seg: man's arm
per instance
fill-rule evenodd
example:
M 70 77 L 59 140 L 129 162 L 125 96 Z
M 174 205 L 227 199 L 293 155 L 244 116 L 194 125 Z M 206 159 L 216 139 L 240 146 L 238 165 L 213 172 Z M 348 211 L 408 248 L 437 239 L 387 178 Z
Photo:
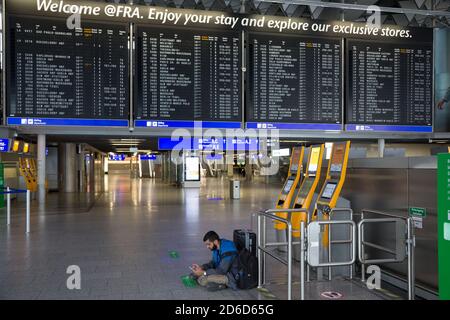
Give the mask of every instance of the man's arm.
M 228 255 L 222 258 L 220 264 L 215 269 L 213 268 L 203 269 L 205 270 L 207 275 L 217 274 L 222 275 L 226 275 L 229 271 L 236 255 L 237 254 L 231 254 L 233 255 Z
M 206 271 L 206 270 L 214 268 L 214 265 L 212 259 L 211 261 L 202 265 L 201 266 L 202 269 Z

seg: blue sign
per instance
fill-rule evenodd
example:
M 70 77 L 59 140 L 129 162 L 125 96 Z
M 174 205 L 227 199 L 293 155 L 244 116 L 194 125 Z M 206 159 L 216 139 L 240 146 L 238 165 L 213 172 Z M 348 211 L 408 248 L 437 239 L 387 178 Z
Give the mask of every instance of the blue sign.
M 159 150 L 172 150 L 176 148 L 180 150 L 183 149 L 193 150 L 218 151 L 228 150 L 230 151 L 234 150 L 241 151 L 249 150 L 253 151 L 258 150 L 259 140 L 258 138 L 244 138 L 246 139 L 238 138 L 224 138 L 226 139 L 218 138 L 180 138 L 174 141 L 170 138 L 158 138 L 158 146 Z
M 8 152 L 9 150 L 9 139 L 0 139 L 0 152 Z
M 397 132 L 417 132 L 432 133 L 432 126 L 425 126 L 403 125 L 366 125 L 346 124 L 346 131 L 354 131 L 361 132 L 368 131 Z
M 110 154 L 109 156 L 109 160 L 112 161 L 124 161 L 126 159 L 126 155 L 124 154 Z
M 156 160 L 156 155 L 152 154 L 150 155 L 140 155 L 140 159 L 141 161 L 145 160 L 149 160 L 152 161 Z
M 330 130 L 337 131 L 342 130 L 342 124 L 334 124 L 312 123 L 270 123 L 250 122 L 246 122 L 246 128 L 251 129 L 266 129 L 295 130 Z
M 105 119 L 73 119 L 63 118 L 59 119 L 53 118 L 18 118 L 8 117 L 7 120 L 7 124 L 10 125 L 38 126 L 81 126 L 104 127 L 128 127 L 129 124 L 129 120 Z
M 233 129 L 237 129 L 241 128 L 241 122 L 231 122 L 199 121 L 169 121 L 147 120 L 135 120 L 135 127 L 158 128 L 193 128 L 197 125 L 198 127 L 205 128 L 216 128 Z

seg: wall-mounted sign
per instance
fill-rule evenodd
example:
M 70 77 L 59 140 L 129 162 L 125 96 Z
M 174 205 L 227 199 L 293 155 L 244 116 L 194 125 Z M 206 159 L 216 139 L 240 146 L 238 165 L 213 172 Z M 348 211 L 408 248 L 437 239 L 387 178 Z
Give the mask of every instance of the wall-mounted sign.
M 0 139 L 0 152 L 8 152 L 9 150 L 9 139 Z
M 185 160 L 185 181 L 200 181 L 200 158 L 198 157 L 186 157 Z
M 154 154 L 150 154 L 152 155 L 141 155 L 139 156 L 141 161 L 147 160 L 148 162 L 149 160 L 152 161 L 156 160 L 156 155 Z
M 124 154 L 110 154 L 109 156 L 109 160 L 112 161 L 124 161 L 126 159 L 126 155 Z

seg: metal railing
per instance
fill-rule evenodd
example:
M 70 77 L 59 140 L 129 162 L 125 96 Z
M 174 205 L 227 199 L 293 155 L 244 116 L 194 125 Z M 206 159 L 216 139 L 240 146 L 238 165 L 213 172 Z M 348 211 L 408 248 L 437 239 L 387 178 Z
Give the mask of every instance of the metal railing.
M 332 240 L 331 226 L 328 230 L 328 236 L 329 240 L 328 245 L 328 261 L 331 262 L 332 254 L 332 244 L 352 244 L 352 252 L 355 257 L 356 255 L 356 248 L 354 248 L 355 243 L 356 239 L 356 234 L 351 232 L 349 234 L 351 239 L 345 240 Z M 349 220 L 353 221 L 353 210 L 350 208 L 332 208 L 329 215 L 331 221 L 332 221 L 334 213 L 341 212 L 347 212 L 349 215 Z M 332 266 L 328 266 L 328 278 L 330 282 L 332 279 Z M 353 263 L 349 267 L 349 278 L 352 279 L 353 277 Z M 352 230 L 355 231 L 357 225 L 352 225 Z M 345 221 L 344 219 L 339 221 Z
M 304 300 L 305 296 L 305 262 L 309 267 L 311 259 L 309 247 L 310 243 L 309 238 L 309 230 L 310 226 L 330 225 L 351 225 L 352 229 L 351 237 L 348 241 L 352 242 L 352 252 L 350 261 L 321 263 L 311 266 L 327 267 L 353 265 L 356 260 L 356 225 L 352 220 L 332 221 L 323 221 L 307 222 L 308 230 L 304 221 L 300 221 L 300 241 L 296 242 L 292 241 L 292 224 L 289 220 L 277 216 L 276 213 L 294 213 L 305 212 L 309 217 L 309 210 L 302 208 L 297 209 L 271 209 L 258 212 L 257 230 L 258 234 L 258 244 L 257 248 L 258 256 L 258 270 L 259 274 L 258 281 L 258 288 L 260 288 L 265 284 L 266 274 L 265 276 L 266 266 L 265 255 L 268 255 L 284 265 L 287 265 L 287 280 L 288 300 L 292 300 L 292 255 L 293 245 L 300 245 L 300 300 Z M 266 219 L 268 218 L 285 223 L 288 229 L 287 242 L 266 242 Z M 280 257 L 267 250 L 267 247 L 276 247 L 274 246 L 287 245 L 287 260 Z
M 30 233 L 30 210 L 31 198 L 31 194 L 30 190 L 16 189 L 15 189 L 8 187 L 3 187 L 2 189 L 1 187 L 0 195 L 2 195 L 6 194 L 7 196 L 7 225 L 9 226 L 11 223 L 11 194 L 15 194 L 26 193 L 26 233 Z
M 319 258 L 317 259 L 318 263 L 310 264 L 314 260 L 311 256 L 311 250 L 309 250 L 310 243 L 308 240 L 308 253 L 307 258 L 308 256 L 307 263 L 314 267 L 332 267 L 353 265 L 356 260 L 356 225 L 354 221 L 344 221 L 346 220 L 338 221 L 334 221 L 330 220 L 328 221 L 315 221 L 311 222 L 308 226 L 308 237 L 311 232 L 309 228 L 314 228 L 315 226 L 328 225 L 350 225 L 352 229 L 350 241 L 352 245 L 351 255 L 351 259 L 348 261 L 335 262 L 331 262 L 330 254 L 329 257 L 329 262 L 321 263 Z
M 276 213 L 286 213 L 302 212 L 309 213 L 307 209 L 301 208 L 297 209 L 271 209 L 258 212 L 257 231 L 258 229 L 258 245 L 257 249 L 258 255 L 258 270 L 259 274 L 258 281 L 258 287 L 261 288 L 265 283 L 265 273 L 266 267 L 265 256 L 266 254 L 288 267 L 287 276 L 288 296 L 288 300 L 292 300 L 292 250 L 293 244 L 300 244 L 302 249 L 304 246 L 304 222 L 301 222 L 301 242 L 292 242 L 292 225 L 289 220 L 277 216 Z M 277 221 L 284 222 L 287 226 L 288 231 L 287 238 L 287 242 L 278 242 L 266 243 L 266 217 Z M 268 247 L 281 246 L 286 244 L 287 248 L 287 260 L 282 259 L 266 249 Z M 301 274 L 303 275 L 304 262 L 301 262 Z M 304 250 L 301 249 L 301 259 L 304 260 Z M 304 282 L 301 286 L 304 293 Z M 261 228 L 261 221 L 262 220 L 263 225 Z
M 408 300 L 414 300 L 415 296 L 415 264 L 414 257 L 415 239 L 413 223 L 411 218 L 398 216 L 381 211 L 364 209 L 361 213 L 361 220 L 358 224 L 358 258 L 362 265 L 362 281 L 365 281 L 365 264 L 402 263 L 407 257 L 408 271 L 407 278 Z M 396 223 L 394 224 L 404 223 L 404 234 L 400 235 L 403 238 L 399 239 L 399 235 L 396 235 L 396 241 L 405 241 L 399 244 L 406 245 L 406 254 L 397 255 L 402 252 L 395 251 L 389 248 L 366 241 L 365 242 L 364 225 L 369 224 L 384 223 Z M 368 247 L 393 255 L 395 258 L 371 259 L 366 259 L 364 248 Z M 378 218 L 364 219 L 364 213 L 379 215 L 387 218 Z

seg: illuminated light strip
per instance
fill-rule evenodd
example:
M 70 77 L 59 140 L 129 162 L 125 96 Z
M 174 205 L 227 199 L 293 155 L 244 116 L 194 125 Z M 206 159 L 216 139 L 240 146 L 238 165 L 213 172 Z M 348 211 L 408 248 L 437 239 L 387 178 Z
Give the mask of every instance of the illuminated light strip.
M 382 125 L 350 124 L 346 124 L 346 131 L 367 132 L 379 131 L 390 132 L 415 132 L 432 133 L 433 129 L 432 126 L 397 125 Z
M 246 128 L 251 129 L 269 129 L 292 130 L 323 130 L 342 131 L 342 124 L 336 124 L 314 123 L 283 123 L 261 122 L 246 122 Z
M 65 118 L 61 119 L 53 118 L 23 118 L 7 117 L 7 125 L 33 126 L 81 126 L 104 127 L 128 127 L 129 123 L 129 120 L 109 119 L 75 119 Z

